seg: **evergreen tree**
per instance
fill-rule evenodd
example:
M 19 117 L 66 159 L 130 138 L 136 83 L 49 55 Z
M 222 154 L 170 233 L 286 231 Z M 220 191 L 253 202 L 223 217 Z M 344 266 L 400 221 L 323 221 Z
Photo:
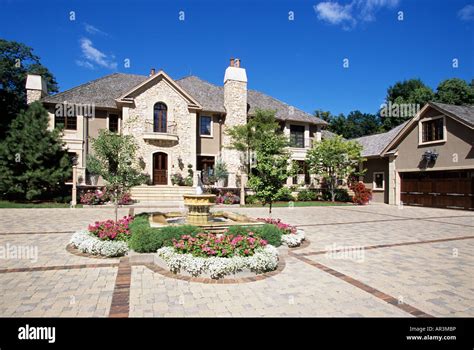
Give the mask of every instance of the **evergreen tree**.
M 48 130 L 49 115 L 40 102 L 34 102 L 26 111 L 22 111 L 13 121 L 5 139 L 0 145 L 0 196 L 6 199 L 22 200 L 49 199 L 63 189 L 65 181 L 71 176 L 72 166 L 67 153 L 60 138 L 60 131 L 56 129 L 52 131 Z

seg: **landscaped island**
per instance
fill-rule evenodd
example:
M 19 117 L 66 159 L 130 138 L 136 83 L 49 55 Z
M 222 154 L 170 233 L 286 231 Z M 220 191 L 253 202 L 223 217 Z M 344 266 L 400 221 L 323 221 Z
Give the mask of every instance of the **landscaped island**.
M 238 225 L 230 226 L 223 230 L 215 232 L 209 232 L 197 226 L 189 225 L 171 225 L 160 227 L 151 227 L 150 222 L 150 214 L 141 214 L 134 217 L 125 217 L 117 221 L 110 220 L 99 222 L 89 225 L 88 230 L 77 231 L 72 237 L 70 243 L 71 247 L 83 253 L 96 256 L 113 257 L 126 255 L 131 250 L 137 253 L 155 253 L 155 260 L 174 273 L 202 277 L 219 278 L 240 273 L 247 274 L 259 274 L 275 270 L 279 264 L 278 247 L 284 245 L 291 247 L 299 246 L 304 239 L 304 232 L 291 225 L 283 223 L 278 219 L 257 219 L 261 224 L 252 226 Z

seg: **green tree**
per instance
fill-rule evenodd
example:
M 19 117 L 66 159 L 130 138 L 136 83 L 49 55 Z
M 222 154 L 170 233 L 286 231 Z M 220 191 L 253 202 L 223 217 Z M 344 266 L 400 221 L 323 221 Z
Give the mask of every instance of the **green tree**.
M 448 104 L 461 105 L 470 105 L 474 104 L 474 88 L 465 81 L 461 79 L 457 78 L 453 78 L 442 81 L 438 86 L 435 97 L 435 101 Z
M 266 135 L 260 142 L 256 150 L 256 163 L 255 172 L 250 175 L 248 185 L 251 189 L 255 191 L 255 196 L 261 201 L 263 205 L 269 204 L 269 212 L 271 215 L 273 202 L 278 199 L 279 191 L 284 185 L 287 178 L 295 174 L 295 168 L 290 162 L 290 156 L 287 150 L 288 141 L 284 135 L 276 131 L 274 133 Z
M 87 168 L 90 172 L 101 176 L 107 184 L 107 187 L 112 194 L 115 207 L 115 219 L 118 220 L 118 203 L 122 196 L 129 191 L 131 187 L 140 185 L 147 181 L 147 176 L 141 172 L 136 155 L 138 147 L 135 138 L 131 135 L 121 135 L 104 129 L 99 132 L 98 138 L 92 140 L 93 155 L 89 156 L 87 162 Z
M 279 130 L 279 125 L 275 117 L 275 111 L 258 109 L 254 116 L 250 117 L 247 123 L 243 125 L 237 125 L 230 128 L 226 132 L 231 138 L 231 148 L 235 149 L 241 152 L 245 155 L 245 167 L 248 175 L 250 174 L 251 160 L 251 155 L 258 147 L 263 139 Z
M 387 90 L 387 94 L 385 100 L 385 105 L 415 105 L 421 108 L 428 102 L 434 100 L 434 94 L 431 88 L 427 86 L 419 79 L 410 79 L 408 80 L 400 81 L 391 86 Z M 379 113 L 382 115 L 383 129 L 387 131 L 409 119 L 414 116 L 414 114 L 404 115 L 390 115 L 384 116 L 383 113 Z
M 326 139 L 314 144 L 312 148 L 308 151 L 306 159 L 308 163 L 310 171 L 311 172 L 321 177 L 326 183 L 333 202 L 335 201 L 336 190 L 340 180 L 347 181 L 350 175 L 354 174 L 358 174 L 358 164 L 364 160 L 361 156 L 362 146 L 358 143 L 354 141 L 345 141 L 340 135 L 332 138 Z
M 21 43 L 0 39 L 0 140 L 4 138 L 7 130 L 11 122 L 22 109 L 26 109 L 26 94 L 25 87 L 27 74 L 39 74 L 45 79 L 48 93 L 53 93 L 58 92 L 57 82 L 49 70 L 40 63 L 40 58 L 33 53 L 33 49 Z
M 5 139 L 0 145 L 0 196 L 7 199 L 24 200 L 45 199 L 64 190 L 64 183 L 72 175 L 72 165 L 60 137 L 60 130 L 48 130 L 49 117 L 47 112 L 39 102 L 35 102 L 25 111 L 21 112 L 13 121 Z
M 381 131 L 381 121 L 379 116 L 367 113 L 363 113 L 357 110 L 351 112 L 345 117 L 342 113 L 336 116 L 333 115 L 329 112 L 318 110 L 313 113 L 317 117 L 324 120 L 329 123 L 327 130 L 342 136 L 347 139 L 359 137 L 376 133 Z

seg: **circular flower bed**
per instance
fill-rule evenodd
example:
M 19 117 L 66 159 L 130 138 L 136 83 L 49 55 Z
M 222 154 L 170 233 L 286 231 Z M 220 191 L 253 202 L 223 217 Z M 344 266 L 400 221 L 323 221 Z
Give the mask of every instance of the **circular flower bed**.
M 82 230 L 74 233 L 70 241 L 71 245 L 84 253 L 94 255 L 99 255 L 107 257 L 115 257 L 125 255 L 129 250 L 127 241 L 130 235 L 129 224 L 133 219 L 132 217 L 124 217 L 116 222 L 113 220 L 108 220 L 100 222 L 96 222 L 92 225 L 89 225 L 88 230 Z

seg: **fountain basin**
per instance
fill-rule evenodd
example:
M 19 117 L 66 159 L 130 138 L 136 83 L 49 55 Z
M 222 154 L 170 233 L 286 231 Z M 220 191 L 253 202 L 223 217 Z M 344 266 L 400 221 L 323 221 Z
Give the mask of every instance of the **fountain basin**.
M 215 205 L 216 195 L 212 194 L 197 194 L 193 195 L 184 195 L 184 206 L 188 209 L 188 213 L 186 217 L 186 223 L 193 225 L 206 225 L 211 221 L 210 208 Z

